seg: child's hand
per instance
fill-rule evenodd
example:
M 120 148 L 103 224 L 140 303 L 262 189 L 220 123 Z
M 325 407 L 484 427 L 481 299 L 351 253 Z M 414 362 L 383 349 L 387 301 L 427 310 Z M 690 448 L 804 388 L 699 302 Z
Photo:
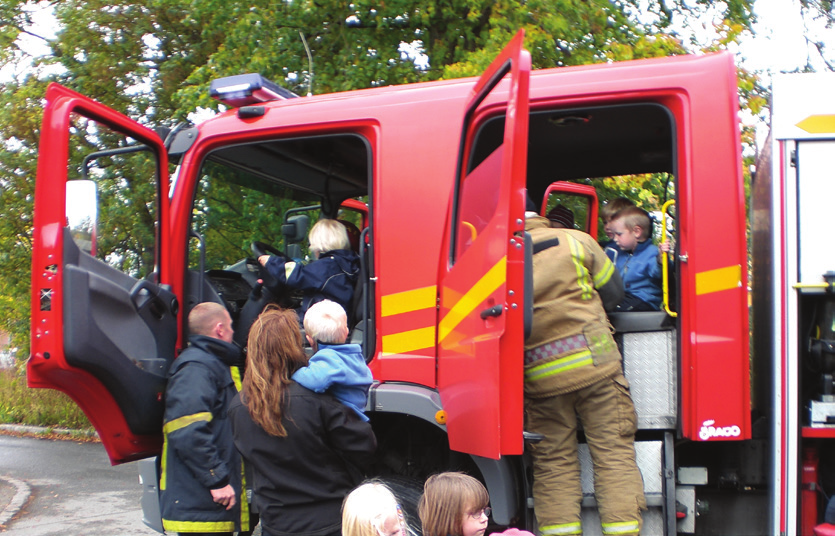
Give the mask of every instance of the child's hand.
M 673 254 L 674 244 L 669 240 L 664 242 L 663 242 L 658 245 L 659 252 L 657 256 L 657 260 L 658 264 L 664 264 L 665 254 Z

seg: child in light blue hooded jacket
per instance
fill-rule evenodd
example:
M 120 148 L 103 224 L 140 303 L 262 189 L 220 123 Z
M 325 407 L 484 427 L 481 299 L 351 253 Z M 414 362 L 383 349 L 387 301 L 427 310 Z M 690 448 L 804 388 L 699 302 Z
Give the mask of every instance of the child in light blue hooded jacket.
M 297 370 L 291 378 L 302 386 L 315 392 L 328 392 L 344 404 L 353 409 L 362 420 L 369 421 L 363 409 L 366 405 L 369 388 L 373 381 L 372 374 L 364 359 L 360 345 L 345 343 L 348 335 L 347 316 L 342 306 L 332 300 L 324 300 L 311 306 L 305 314 L 303 322 L 307 338 L 315 351 L 307 366 Z

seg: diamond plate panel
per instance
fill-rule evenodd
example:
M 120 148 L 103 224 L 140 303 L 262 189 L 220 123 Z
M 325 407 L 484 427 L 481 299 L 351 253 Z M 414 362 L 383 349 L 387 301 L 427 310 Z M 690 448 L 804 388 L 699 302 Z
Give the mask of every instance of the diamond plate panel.
M 632 332 L 624 333 L 621 340 L 624 363 L 624 373 L 630 384 L 631 392 L 636 409 L 639 429 L 676 429 L 677 409 L 677 376 L 675 331 L 654 331 L 652 332 Z
M 656 502 L 662 493 L 663 487 L 662 454 L 663 441 L 637 441 L 635 445 L 637 463 L 642 475 L 644 484 L 644 490 L 648 503 Z M 588 445 L 584 443 L 579 445 L 578 452 L 581 468 L 581 481 L 585 506 L 587 497 L 593 499 L 594 488 L 593 483 L 593 468 Z

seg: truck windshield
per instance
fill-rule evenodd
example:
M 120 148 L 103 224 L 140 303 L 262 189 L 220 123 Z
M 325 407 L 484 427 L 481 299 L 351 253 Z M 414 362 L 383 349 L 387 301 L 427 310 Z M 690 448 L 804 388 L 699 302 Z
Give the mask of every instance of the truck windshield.
M 213 152 L 204 163 L 195 195 L 192 216 L 192 231 L 203 238 L 205 245 L 205 269 L 224 269 L 252 255 L 250 247 L 253 241 L 262 241 L 283 250 L 297 242 L 301 258 L 307 255 L 306 229 L 302 229 L 304 236 L 292 238 L 283 234 L 283 227 L 292 215 L 306 214 L 309 219 L 308 229 L 324 214 L 335 214 L 335 208 L 347 198 L 360 198 L 366 194 L 368 182 L 368 152 L 365 138 L 350 134 L 275 140 L 250 144 L 236 145 Z M 190 252 L 190 266 L 197 266 L 199 250 L 193 247 Z
M 196 194 L 192 215 L 192 229 L 204 239 L 206 247 L 205 269 L 224 269 L 251 255 L 250 246 L 253 241 L 262 241 L 282 247 L 282 231 L 283 216 L 288 210 L 306 206 L 319 205 L 319 197 L 272 182 L 263 180 L 245 171 L 210 161 L 204 165 Z M 197 266 L 199 251 L 193 247 L 190 253 L 190 266 Z M 318 210 L 310 213 L 312 219 L 318 218 Z
M 203 162 L 195 189 L 191 217 L 185 301 L 187 305 L 208 300 L 225 302 L 235 322 L 264 274 L 251 247 L 256 242 L 268 245 L 270 254 L 280 253 L 300 264 L 310 261 L 308 231 L 319 219 L 325 217 L 345 220 L 346 225 L 354 224 L 356 244 L 364 221 L 356 206 L 364 207 L 369 182 L 370 152 L 366 139 L 351 132 L 234 144 L 214 151 Z M 283 289 L 274 301 L 285 307 L 299 307 L 301 293 Z M 353 210 L 341 208 L 342 202 L 356 199 Z

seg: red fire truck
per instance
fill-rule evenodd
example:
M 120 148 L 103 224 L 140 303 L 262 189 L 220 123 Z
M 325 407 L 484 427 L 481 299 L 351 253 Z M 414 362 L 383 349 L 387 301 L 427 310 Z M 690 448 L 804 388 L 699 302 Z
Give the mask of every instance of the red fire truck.
M 577 207 L 579 224 L 591 232 L 597 227 L 595 185 L 641 175 L 663 181 L 674 213 L 675 267 L 670 275 L 667 312 L 611 315 L 640 420 L 636 446 L 649 508 L 645 515 L 644 534 L 793 534 L 800 531 L 800 512 L 821 520 L 824 502 L 813 481 L 799 477 L 802 462 L 821 475 L 829 462 L 822 447 L 835 430 L 807 422 L 802 408 L 808 379 L 798 364 L 811 325 L 822 325 L 830 285 L 792 292 L 799 241 L 789 240 L 797 213 L 788 177 L 760 172 L 756 184 L 772 193 L 768 222 L 771 239 L 775 271 L 762 277 L 769 286 L 767 332 L 755 331 L 758 343 L 780 342 L 782 362 L 764 351 L 749 355 L 748 256 L 734 57 L 725 53 L 533 71 L 519 34 L 479 79 L 460 79 L 299 98 L 255 74 L 215 81 L 210 90 L 229 110 L 198 125 L 157 132 L 57 84 L 47 90 L 36 187 L 32 284 L 32 352 L 28 364 L 29 385 L 65 391 L 89 415 L 113 464 L 154 457 L 160 450 L 166 369 L 186 344 L 185 317 L 194 304 L 212 300 L 227 305 L 240 335 L 265 304 L 252 290 L 261 274 L 249 248 L 253 242 L 275 243 L 289 256 L 303 258 L 305 232 L 317 217 L 339 218 L 357 225 L 362 272 L 355 294 L 353 340 L 361 343 L 375 379 L 366 409 L 379 441 L 378 474 L 416 482 L 439 470 L 464 470 L 484 481 L 490 491 L 493 524 L 533 528 L 530 465 L 523 415 L 523 345 L 533 309 L 529 290 L 531 261 L 523 223 L 526 193 L 546 210 L 557 201 Z M 585 534 L 599 533 L 588 450 L 582 444 Z M 289 293 L 274 299 L 290 307 L 298 297 Z M 781 161 L 789 162 L 790 147 L 781 142 Z M 827 243 L 822 235 L 814 243 L 821 252 Z M 803 273 L 820 284 L 821 273 Z M 104 204 L 109 218 L 96 216 Z

